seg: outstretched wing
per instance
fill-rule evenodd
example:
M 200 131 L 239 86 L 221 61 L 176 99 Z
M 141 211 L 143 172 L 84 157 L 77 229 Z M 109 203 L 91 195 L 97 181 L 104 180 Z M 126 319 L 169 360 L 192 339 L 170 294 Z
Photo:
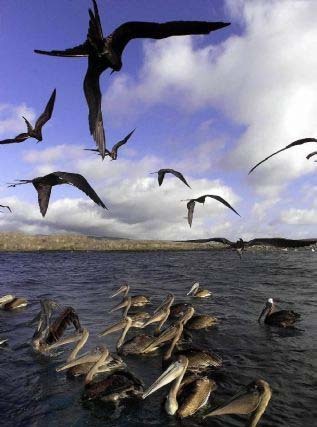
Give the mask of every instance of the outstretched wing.
M 5 208 L 8 209 L 12 214 L 12 211 L 10 207 L 5 205 L 0 205 L 0 208 Z
M 193 215 L 195 206 L 195 202 L 194 200 L 190 200 L 187 204 L 188 213 L 188 217 L 187 217 L 190 228 L 192 225 Z
M 4 144 L 19 143 L 24 141 L 30 137 L 28 133 L 22 133 L 16 136 L 16 137 L 12 139 L 8 139 L 0 141 L 0 144 Z
M 63 50 L 56 50 L 48 51 L 35 49 L 34 51 L 35 53 L 49 56 L 66 57 L 87 57 L 89 54 L 89 43 L 86 42 L 75 47 Z
M 172 21 L 163 23 L 149 22 L 143 22 L 134 21 L 130 22 L 127 22 L 118 27 L 111 35 L 112 39 L 112 48 L 120 55 L 130 40 L 138 38 L 144 38 L 161 39 L 173 36 L 182 36 L 194 34 L 207 34 L 211 32 L 225 27 L 231 24 L 228 23 L 218 22 L 194 21 Z
M 218 201 L 223 204 L 234 212 L 239 216 L 241 215 L 226 201 L 226 200 L 221 197 L 217 195 L 206 195 L 202 197 L 209 197 L 214 199 Z
M 116 155 L 117 153 L 118 148 L 127 143 L 127 142 L 132 135 L 134 133 L 135 129 L 129 133 L 124 139 L 118 142 L 113 146 L 112 151 L 112 153 L 113 151 Z
M 295 239 L 273 238 L 257 238 L 247 242 L 247 246 L 265 245 L 279 247 L 287 248 L 290 247 L 302 247 L 312 245 L 317 243 L 317 239 L 301 239 L 297 240 Z
M 248 174 L 251 174 L 253 170 L 255 170 L 258 166 L 266 161 L 275 155 L 292 147 L 304 144 L 310 142 L 317 142 L 317 139 L 313 138 L 306 138 L 298 140 L 297 140 L 291 143 L 285 147 L 275 152 L 258 163 L 250 170 Z
M 64 180 L 76 187 L 82 191 L 98 205 L 106 209 L 108 209 L 107 208 L 94 190 L 90 185 L 88 182 L 82 175 L 74 173 L 62 172 L 54 172 L 54 175 Z
M 51 118 L 54 107 L 55 100 L 56 96 L 56 89 L 54 89 L 48 102 L 43 113 L 40 115 L 35 124 L 35 130 L 40 130 L 47 121 Z
M 177 177 L 178 178 L 186 185 L 190 188 L 191 188 L 184 177 L 182 173 L 179 172 L 172 169 L 165 169 L 165 173 L 170 173 Z
M 316 155 L 317 155 L 317 151 L 315 151 L 311 153 L 306 156 L 307 161 L 308 160 L 312 157 Z
M 197 243 L 201 243 L 216 242 L 225 244 L 231 246 L 235 244 L 236 243 L 232 242 L 225 238 L 209 238 L 207 239 L 202 239 L 186 240 L 186 242 Z
M 104 40 L 103 33 L 100 18 L 98 9 L 97 4 L 95 0 L 93 0 L 93 4 L 94 10 L 89 9 L 89 16 L 90 16 L 88 32 L 87 37 L 87 39 L 91 46 L 93 46 L 97 52 L 101 51 L 103 49 L 104 45 L 103 38 Z
M 33 182 L 33 186 L 34 186 L 38 193 L 38 201 L 40 209 L 40 211 L 43 217 L 45 217 L 48 208 L 51 192 L 52 186 L 47 184 L 44 184 L 40 182 Z
M 105 139 L 105 134 L 103 124 L 103 120 L 101 108 L 101 103 L 102 97 L 100 89 L 99 80 L 100 74 L 94 66 L 94 61 L 92 57 L 89 57 L 89 64 L 87 72 L 84 81 L 84 91 L 88 106 L 89 110 L 89 124 L 90 132 L 93 137 L 100 154 L 104 159 L 105 155 L 105 148 L 106 144 Z

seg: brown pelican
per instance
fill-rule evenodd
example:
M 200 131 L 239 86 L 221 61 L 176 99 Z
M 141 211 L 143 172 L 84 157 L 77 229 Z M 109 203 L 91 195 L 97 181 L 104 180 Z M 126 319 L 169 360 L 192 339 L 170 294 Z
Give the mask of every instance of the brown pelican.
M 121 307 L 116 306 L 113 310 L 125 307 L 128 305 L 128 301 L 126 298 L 129 292 L 130 288 L 131 287 L 127 284 L 123 284 L 110 298 L 112 298 L 122 293 L 123 293 L 123 301 L 118 305 L 123 304 L 123 306 Z M 141 295 L 136 295 L 131 297 L 131 306 L 134 307 L 138 307 L 146 305 L 151 304 L 151 302 L 147 296 Z
M 0 309 L 7 310 L 13 310 L 27 306 L 28 302 L 27 300 L 23 298 L 19 298 L 12 295 L 6 295 L 0 298 Z
M 174 300 L 174 295 L 170 293 L 165 299 L 161 305 L 155 310 L 153 315 L 144 323 L 143 327 L 145 327 L 153 323 L 159 323 L 158 327 L 157 327 L 155 332 L 156 334 L 160 333 L 160 331 L 162 327 L 167 320 L 170 314 L 170 308 Z
M 258 425 L 259 421 L 266 409 L 272 394 L 271 389 L 268 383 L 261 379 L 256 379 L 246 386 L 244 392 L 240 392 L 234 396 L 227 402 L 206 415 L 204 418 L 211 416 L 219 416 L 229 414 L 252 414 L 246 425 L 246 427 L 255 427 Z
M 0 141 L 0 144 L 20 143 L 24 141 L 29 138 L 34 138 L 38 141 L 42 141 L 42 128 L 50 118 L 51 118 L 54 106 L 56 94 L 56 90 L 55 88 L 46 106 L 44 111 L 37 120 L 34 129 L 27 119 L 23 117 L 27 127 L 27 133 L 22 133 L 18 135 L 12 139 L 8 139 Z
M 170 390 L 165 403 L 165 410 L 170 415 L 174 415 L 176 414 L 181 418 L 187 417 L 193 415 L 201 408 L 207 404 L 210 395 L 217 387 L 214 381 L 206 377 L 196 377 L 192 378 L 188 381 L 183 381 L 184 376 L 188 366 L 188 359 L 184 356 L 179 356 L 179 359 L 168 367 L 158 379 L 143 393 L 142 398 L 144 399 L 151 394 L 162 387 L 174 381 L 174 383 Z M 182 404 L 178 404 L 180 400 Z
M 170 308 L 170 316 L 168 316 L 172 319 L 173 318 L 178 318 L 184 315 L 184 314 L 189 308 L 193 308 L 193 305 L 189 303 L 175 303 L 177 304 L 173 304 Z
M 261 314 L 258 319 L 258 323 L 265 314 L 264 324 L 265 323 L 272 326 L 289 327 L 294 326 L 294 323 L 299 320 L 300 314 L 290 310 L 286 310 L 274 311 L 275 305 L 273 299 L 269 298 Z
M 212 296 L 212 294 L 209 290 L 205 289 L 199 289 L 200 286 L 198 282 L 195 283 L 194 283 L 187 295 L 192 295 L 193 297 L 200 298 L 206 298 Z
M 104 37 L 101 23 L 96 1 L 93 0 L 94 11 L 89 9 L 90 20 L 87 38 L 84 43 L 75 47 L 61 51 L 55 50 L 51 51 L 35 50 L 36 53 L 53 56 L 70 57 L 88 57 L 88 67 L 86 75 L 84 79 L 84 91 L 89 110 L 89 127 L 101 155 L 104 159 L 105 153 L 105 138 L 101 106 L 102 95 L 101 94 L 99 80 L 101 75 L 106 69 L 110 68 L 114 71 L 119 71 L 122 67 L 122 54 L 129 41 L 138 38 L 145 38 L 162 39 L 168 37 L 195 34 L 207 34 L 211 32 L 226 27 L 229 23 L 217 22 L 191 21 L 173 21 L 164 23 L 144 22 L 127 22 L 117 28 L 108 36 Z
M 5 208 L 9 210 L 9 212 L 13 213 L 12 212 L 12 211 L 10 207 L 6 205 L 0 205 L 0 208 Z
M 173 352 L 173 356 L 169 359 L 165 360 L 163 358 L 163 368 L 174 359 L 180 356 L 185 356 L 188 360 L 188 364 L 187 371 L 194 373 L 200 373 L 211 369 L 218 368 L 222 367 L 223 363 L 222 358 L 217 354 L 208 350 L 192 347 L 187 349 L 177 350 Z
M 258 163 L 250 170 L 248 174 L 250 174 L 261 164 L 275 155 L 292 147 L 304 144 L 310 142 L 317 142 L 317 139 L 313 138 L 303 138 L 305 139 L 300 139 L 295 141 L 291 143 L 285 147 L 275 152 L 267 157 L 263 160 Z
M 52 187 L 56 185 L 67 184 L 73 185 L 83 192 L 98 205 L 106 209 L 107 208 L 88 182 L 82 175 L 74 173 L 65 172 L 61 172 L 57 171 L 49 174 L 42 177 L 37 177 L 33 179 L 29 180 L 21 180 L 17 183 L 9 185 L 9 187 L 14 187 L 25 184 L 32 183 L 38 193 L 38 200 L 41 214 L 44 217 L 47 211 L 50 198 L 51 192 Z
M 160 169 L 159 171 L 151 173 L 152 174 L 158 174 L 158 182 L 160 187 L 162 184 L 166 173 L 170 173 L 172 174 L 181 180 L 184 184 L 190 188 L 191 188 L 182 174 L 182 173 L 172 169 Z
M 306 156 L 307 161 L 308 160 L 312 157 L 316 155 L 317 155 L 317 151 L 313 151 L 315 152 L 312 152 Z
M 110 156 L 112 160 L 116 160 L 117 158 L 117 154 L 118 150 L 122 145 L 126 144 L 132 135 L 134 133 L 135 129 L 127 135 L 123 140 L 121 140 L 114 145 L 110 151 L 107 149 L 105 149 L 105 156 Z M 98 149 L 83 149 L 86 151 L 89 151 L 98 152 L 100 156 L 101 155 Z
M 218 319 L 216 317 L 209 315 L 195 315 L 188 321 L 186 325 L 186 329 L 191 330 L 197 330 L 209 328 L 214 326 L 218 323 Z
M 99 358 L 95 363 L 86 376 L 85 381 L 85 392 L 83 396 L 85 400 L 96 400 L 117 402 L 121 399 L 128 398 L 133 398 L 141 395 L 143 391 L 143 385 L 132 373 L 124 371 L 117 372 L 108 376 L 104 379 L 100 380 L 96 382 L 92 382 L 95 375 L 100 373 L 100 368 L 106 364 L 109 359 L 109 352 L 106 348 L 102 348 Z
M 213 198 L 223 204 L 234 212 L 239 216 L 241 215 L 226 201 L 226 200 L 221 197 L 217 195 L 211 195 L 207 194 L 209 195 L 204 195 L 194 199 L 190 199 L 184 200 L 182 201 L 188 201 L 187 205 L 188 213 L 187 219 L 188 219 L 189 226 L 191 227 L 192 223 L 194 210 L 196 202 L 204 204 L 207 197 Z

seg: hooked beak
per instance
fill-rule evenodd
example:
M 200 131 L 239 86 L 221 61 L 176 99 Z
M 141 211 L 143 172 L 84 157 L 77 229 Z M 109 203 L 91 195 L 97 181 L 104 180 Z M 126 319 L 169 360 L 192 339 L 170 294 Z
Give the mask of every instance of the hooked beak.
M 189 292 L 186 294 L 187 296 L 192 294 L 199 286 L 199 283 L 197 282 L 195 283 L 194 283 Z
M 126 291 L 127 289 L 127 285 L 122 285 L 119 289 L 119 290 L 115 292 L 115 293 L 110 296 L 110 298 L 112 298 Z

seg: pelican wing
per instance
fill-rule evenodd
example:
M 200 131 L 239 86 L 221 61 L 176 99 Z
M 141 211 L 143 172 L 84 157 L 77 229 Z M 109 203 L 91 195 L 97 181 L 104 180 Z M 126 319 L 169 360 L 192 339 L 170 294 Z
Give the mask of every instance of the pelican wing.
M 5 208 L 9 210 L 11 212 L 12 212 L 11 208 L 8 206 L 4 205 L 0 205 L 0 208 Z
M 310 142 L 317 142 L 317 139 L 313 138 L 303 138 L 305 139 L 300 139 L 295 141 L 291 143 L 285 147 L 275 152 L 267 157 L 263 160 L 258 163 L 250 170 L 248 174 L 251 174 L 253 170 L 254 170 L 261 164 L 275 155 L 292 147 L 304 144 Z
M 82 175 L 74 173 L 62 172 L 54 172 L 54 175 L 72 185 L 76 187 L 82 191 L 91 199 L 98 205 L 106 209 L 108 209 L 107 208 L 97 194 L 93 189 L 88 182 Z
M 40 211 L 43 217 L 45 217 L 48 208 L 51 192 L 52 186 L 48 184 L 44 184 L 40 182 L 33 182 L 33 186 L 34 186 L 38 193 L 38 201 L 40 209 Z
M 251 391 L 239 396 L 235 396 L 228 402 L 220 406 L 206 416 L 213 416 L 229 414 L 249 414 L 256 410 L 260 402 L 260 395 L 258 391 Z
M 51 118 L 54 107 L 55 100 L 56 96 L 56 89 L 54 89 L 48 102 L 43 113 L 41 114 L 37 120 L 35 125 L 35 129 L 41 129 L 46 122 Z
M 28 133 L 22 133 L 18 135 L 15 138 L 9 139 L 4 140 L 0 141 L 0 145 L 1 144 L 5 145 L 3 144 L 19 143 L 24 141 L 30 137 Z
M 127 143 L 127 142 L 132 135 L 134 133 L 135 129 L 129 133 L 125 138 L 118 142 L 113 146 L 112 151 L 112 153 L 113 151 L 116 155 L 117 153 L 118 148 Z
M 317 151 L 315 151 L 311 153 L 306 156 L 307 161 L 308 160 L 312 157 L 316 155 L 317 155 Z
M 89 58 L 89 64 L 87 72 L 84 81 L 84 91 L 89 110 L 89 124 L 90 132 L 93 137 L 100 154 L 104 158 L 105 156 L 105 134 L 103 124 L 103 120 L 101 108 L 101 103 L 102 97 L 99 82 L 100 72 L 95 69 L 94 63 L 94 59 L 91 55 Z
M 187 204 L 188 214 L 188 218 L 187 216 L 189 226 L 191 227 L 192 225 L 193 215 L 195 206 L 195 202 L 194 200 L 190 200 Z
M 172 21 L 163 23 L 149 22 L 143 22 L 134 21 L 130 22 L 127 22 L 118 27 L 111 35 L 112 37 L 112 44 L 115 51 L 121 54 L 130 40 L 138 38 L 143 38 L 162 39 L 173 36 L 182 36 L 194 34 L 208 34 L 213 31 L 223 28 L 231 24 L 228 23 L 218 22 L 194 21 Z
M 85 43 L 78 45 L 74 47 L 63 50 L 56 50 L 48 51 L 35 49 L 34 52 L 38 54 L 50 56 L 67 57 L 87 57 L 89 54 L 89 45 L 86 40 L 86 42 Z
M 264 245 L 287 248 L 290 247 L 302 247 L 312 245 L 317 243 L 317 239 L 301 239 L 297 240 L 295 239 L 273 238 L 257 238 L 247 242 L 248 247 L 249 246 Z
M 226 200 L 221 197 L 217 195 L 206 195 L 201 197 L 209 197 L 214 199 L 218 201 L 223 204 L 234 212 L 239 216 L 241 215 L 226 201 Z
M 170 173 L 177 177 L 178 178 L 186 185 L 190 188 L 191 188 L 182 174 L 182 173 L 179 172 L 172 169 L 162 169 L 158 171 L 158 179 L 159 185 L 161 185 L 163 181 L 164 177 L 166 173 Z

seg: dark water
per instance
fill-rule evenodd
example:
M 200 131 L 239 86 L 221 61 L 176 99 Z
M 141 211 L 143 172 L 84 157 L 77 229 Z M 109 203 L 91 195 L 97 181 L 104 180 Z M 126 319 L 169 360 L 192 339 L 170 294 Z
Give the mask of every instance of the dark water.
M 11 293 L 28 298 L 31 305 L 17 312 L 0 312 L 0 337 L 9 338 L 9 346 L 0 350 L 0 425 L 9 426 L 175 426 L 179 425 L 192 426 L 244 426 L 246 417 L 228 416 L 203 420 L 199 415 L 181 422 L 163 412 L 160 404 L 168 388 L 162 389 L 144 401 L 131 404 L 114 412 L 106 405 L 86 407 L 81 403 L 82 379 L 70 380 L 62 373 L 56 373 L 54 369 L 66 359 L 70 347 L 50 358 L 36 354 L 28 344 L 34 329 L 27 324 L 39 310 L 38 299 L 50 297 L 66 305 L 72 305 L 78 312 L 82 323 L 91 333 L 86 350 L 104 342 L 114 351 L 117 335 L 101 338 L 95 336 L 104 327 L 120 316 L 106 314 L 113 301 L 108 299 L 109 293 L 123 281 L 129 281 L 133 292 L 151 295 L 154 303 L 158 302 L 167 291 L 174 291 L 177 300 L 194 300 L 184 296 L 194 281 L 199 281 L 203 287 L 213 290 L 213 299 L 194 301 L 200 312 L 213 314 L 221 320 L 219 326 L 211 331 L 194 333 L 194 342 L 220 353 L 225 361 L 224 368 L 218 379 L 218 389 L 210 401 L 211 406 L 235 392 L 242 385 L 259 376 L 269 382 L 273 391 L 271 402 L 261 422 L 260 426 L 311 427 L 316 424 L 317 412 L 317 337 L 317 301 L 315 288 L 317 276 L 317 252 L 302 251 L 247 253 L 241 263 L 233 252 L 205 252 L 109 253 L 68 253 L 0 254 L 0 272 L 1 294 Z M 273 297 L 280 309 L 287 308 L 300 312 L 303 319 L 295 330 L 282 330 L 258 325 L 257 318 L 268 296 Z M 149 386 L 161 372 L 161 356 L 126 358 L 129 368 Z

